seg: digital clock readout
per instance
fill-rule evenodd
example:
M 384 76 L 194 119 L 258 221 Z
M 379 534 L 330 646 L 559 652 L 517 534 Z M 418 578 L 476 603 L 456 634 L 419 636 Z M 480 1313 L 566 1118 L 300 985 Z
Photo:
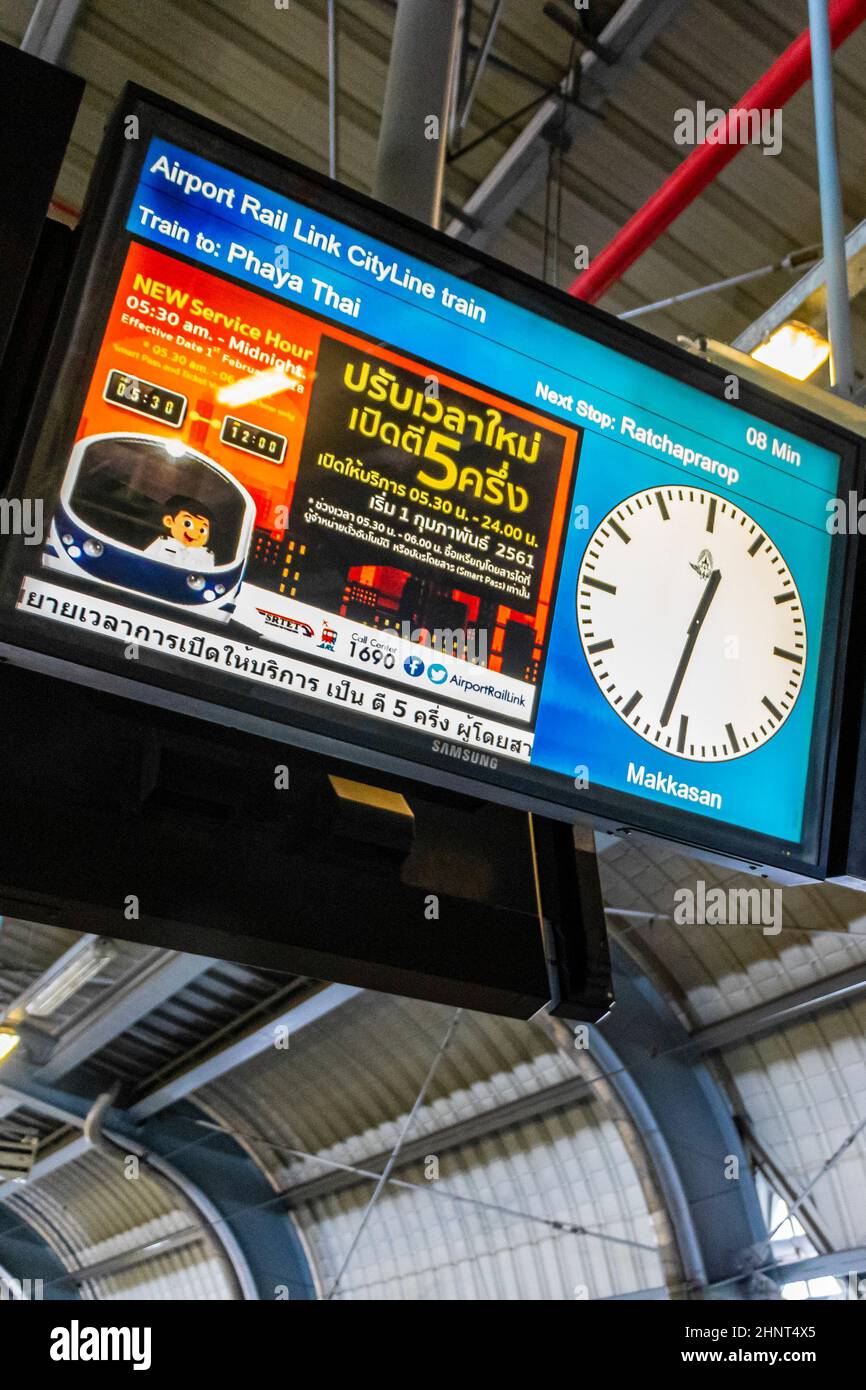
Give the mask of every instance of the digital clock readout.
M 220 437 L 221 441 L 230 446 L 255 455 L 275 464 L 281 464 L 285 455 L 287 441 L 284 436 L 264 429 L 232 416 L 226 416 L 223 422 Z
M 108 403 L 118 406 L 175 428 L 180 428 L 186 415 L 188 400 L 185 396 L 137 377 L 113 369 L 108 376 L 103 396 Z

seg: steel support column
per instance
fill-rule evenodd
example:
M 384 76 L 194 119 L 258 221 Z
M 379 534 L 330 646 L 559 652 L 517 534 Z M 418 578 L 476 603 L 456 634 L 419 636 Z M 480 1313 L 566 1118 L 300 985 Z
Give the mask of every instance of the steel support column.
M 594 303 L 600 299 L 743 148 L 738 129 L 738 111 L 773 110 L 783 107 L 811 76 L 811 42 L 809 29 L 803 31 L 695 148 L 633 216 L 568 288 L 568 292 L 579 299 Z M 866 0 L 831 0 L 827 44 L 836 48 L 866 19 Z M 723 129 L 725 138 L 709 138 Z
M 828 0 L 809 0 L 812 70 L 821 213 L 827 280 L 827 308 L 831 348 L 830 367 L 831 385 L 842 397 L 851 398 L 855 380 L 850 308 L 848 293 L 843 205 L 836 143 L 832 64 L 832 49 L 828 8 Z
M 327 12 L 328 32 L 328 135 L 329 157 L 329 176 L 333 179 L 337 179 L 339 166 L 339 69 L 337 0 L 328 0 Z
M 687 1282 L 708 1286 L 722 1280 L 740 1280 L 744 1298 L 754 1250 L 766 1242 L 767 1233 L 746 1154 L 722 1091 L 704 1065 L 689 1066 L 672 1051 L 689 1038 L 671 1009 L 631 959 L 613 942 L 616 1005 L 602 1024 L 592 1030 L 590 1049 L 619 1095 L 645 1143 L 676 1235 Z
M 82 0 L 38 0 L 20 45 L 22 50 L 55 65 L 62 64 L 81 5 Z
M 439 221 L 458 32 L 458 0 L 398 0 L 380 130 L 373 195 L 383 203 L 438 228 Z
M 210 1220 L 237 1267 L 240 1253 L 253 1283 L 246 1282 L 244 1297 L 271 1300 L 287 1296 L 293 1301 L 316 1299 L 315 1284 L 300 1237 L 284 1202 L 246 1152 L 233 1140 L 224 1135 L 202 1129 L 193 1110 L 185 1106 L 182 1111 L 132 1128 L 125 1123 L 121 1132 L 113 1137 L 122 1142 L 125 1133 L 153 1156 L 164 1156 L 167 1174 L 179 1175 L 205 1197 L 211 1209 Z

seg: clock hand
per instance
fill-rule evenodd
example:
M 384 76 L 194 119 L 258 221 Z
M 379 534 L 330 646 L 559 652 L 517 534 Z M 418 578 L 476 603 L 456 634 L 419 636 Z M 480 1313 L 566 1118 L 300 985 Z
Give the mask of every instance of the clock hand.
M 709 577 L 705 589 L 688 630 L 687 639 L 663 709 L 660 721 L 661 727 L 665 727 L 669 722 L 701 628 L 721 579 L 720 570 L 714 570 Z

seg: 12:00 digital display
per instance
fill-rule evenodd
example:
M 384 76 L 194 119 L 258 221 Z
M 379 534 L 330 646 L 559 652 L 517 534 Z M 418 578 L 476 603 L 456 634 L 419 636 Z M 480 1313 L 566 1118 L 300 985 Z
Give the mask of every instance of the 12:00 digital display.
M 222 425 L 220 437 L 222 441 L 234 447 L 262 457 L 276 464 L 282 463 L 285 455 L 287 443 L 286 437 L 253 425 L 234 416 L 226 416 Z

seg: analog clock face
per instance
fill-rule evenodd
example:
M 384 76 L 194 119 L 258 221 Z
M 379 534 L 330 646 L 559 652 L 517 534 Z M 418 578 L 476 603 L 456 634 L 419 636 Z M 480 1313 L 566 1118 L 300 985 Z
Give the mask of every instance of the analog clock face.
M 791 713 L 801 689 L 807 660 L 807 639 L 803 608 L 794 578 L 773 540 L 746 512 L 718 494 L 691 487 L 663 487 L 641 491 L 625 499 L 606 516 L 590 539 L 581 563 L 576 590 L 577 625 L 590 671 L 610 706 L 641 738 L 666 752 L 696 761 L 719 762 L 747 755 L 771 739 Z

